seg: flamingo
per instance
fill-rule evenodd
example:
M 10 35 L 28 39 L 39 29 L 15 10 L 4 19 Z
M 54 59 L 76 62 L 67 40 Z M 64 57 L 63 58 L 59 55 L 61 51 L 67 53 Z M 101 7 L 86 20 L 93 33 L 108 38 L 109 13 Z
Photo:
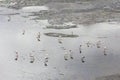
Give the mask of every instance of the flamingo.
M 35 59 L 33 55 L 31 54 L 29 55 L 30 59 L 30 63 L 34 63 Z
M 49 54 L 46 54 L 44 64 L 46 66 L 48 66 L 47 62 L 48 64 L 48 58 L 49 60 L 48 55 Z
M 69 50 L 70 54 L 70 58 L 73 59 L 73 55 L 72 50 Z
M 15 52 L 16 54 L 15 60 L 17 61 L 18 59 L 18 52 Z
M 107 56 L 106 49 L 107 51 L 107 47 L 105 45 L 104 50 L 105 51 L 103 51 L 105 56 Z
M 81 45 L 80 44 L 79 51 L 81 54 L 82 52 L 81 47 L 83 46 Z
M 85 57 L 84 55 L 81 59 L 82 63 L 86 62 L 85 61 L 85 59 L 84 61 Z

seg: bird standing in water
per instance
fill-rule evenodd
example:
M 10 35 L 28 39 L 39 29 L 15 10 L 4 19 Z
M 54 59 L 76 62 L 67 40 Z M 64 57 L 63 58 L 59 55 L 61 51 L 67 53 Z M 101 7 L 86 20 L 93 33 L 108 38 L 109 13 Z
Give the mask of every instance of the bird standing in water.
M 11 16 L 9 14 L 8 18 L 8 22 L 11 21 Z
M 48 58 L 49 60 L 48 55 L 49 54 L 46 54 L 44 64 L 44 66 L 48 66 L 47 62 L 48 64 Z
M 69 50 L 70 55 L 69 53 L 70 56 L 70 59 L 73 59 L 73 54 L 72 50 Z
M 62 40 L 61 37 L 63 36 L 59 36 L 58 41 L 61 45 L 62 44 Z
M 40 41 L 40 35 L 41 37 L 40 33 L 40 31 L 37 36 L 37 40 Z
M 105 56 L 107 56 L 106 50 L 107 52 L 107 47 L 105 45 L 104 50 L 105 51 L 103 51 Z
M 101 44 L 101 41 L 98 41 L 96 45 L 97 45 L 97 48 L 100 48 Z
M 18 59 L 18 52 L 15 52 L 16 54 L 15 60 L 17 61 Z
M 48 66 L 47 61 L 48 63 L 48 57 L 46 57 L 45 60 L 44 65 L 47 66 Z
M 82 53 L 82 48 L 81 50 L 82 45 L 80 45 L 79 50 L 80 53 Z
M 69 57 L 68 54 L 68 53 L 65 49 L 64 60 L 66 60 L 67 61 Z
M 88 48 L 89 46 L 90 48 L 90 42 L 89 41 L 86 43 Z
M 30 59 L 30 63 L 34 63 L 35 59 L 33 55 L 31 54 L 29 55 Z
M 22 35 L 25 35 L 25 31 L 24 29 Z
M 85 57 L 84 55 L 81 59 L 82 63 L 86 62 L 85 61 L 85 59 L 84 61 Z

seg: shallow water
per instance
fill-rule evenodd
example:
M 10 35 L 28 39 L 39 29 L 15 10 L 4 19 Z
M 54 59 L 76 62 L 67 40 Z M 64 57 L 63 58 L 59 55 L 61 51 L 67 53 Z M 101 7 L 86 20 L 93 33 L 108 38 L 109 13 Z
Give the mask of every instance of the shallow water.
M 1 74 L 0 79 L 3 80 L 55 80 L 93 80 L 97 77 L 107 75 L 119 73 L 120 67 L 120 61 L 119 63 L 120 57 L 119 51 L 120 49 L 120 44 L 119 46 L 120 37 L 119 33 L 120 28 L 119 23 L 102 23 L 91 25 L 80 25 L 76 28 L 58 30 L 54 29 L 44 29 L 48 24 L 48 20 L 32 20 L 33 16 L 25 17 L 22 16 L 27 16 L 32 13 L 24 13 L 19 10 L 15 10 L 1 7 L 0 10 L 2 10 L 1 14 L 8 14 L 6 15 L 0 15 L 0 45 L 0 67 Z M 58 41 L 59 37 L 52 37 L 44 35 L 46 33 L 53 33 L 55 34 L 60 33 L 64 36 L 65 35 L 71 34 L 73 31 L 73 35 L 79 35 L 76 37 L 61 37 L 62 43 L 61 45 Z M 72 60 L 70 59 L 67 61 L 64 60 L 64 55 L 66 51 L 67 49 L 67 51 L 72 50 L 74 59 Z M 35 62 L 31 64 L 31 63 L 28 62 L 30 61 L 29 56 L 30 52 L 35 58 Z M 46 55 L 49 57 L 48 66 L 44 66 L 44 59 Z M 19 58 L 17 62 L 14 60 L 16 50 L 19 54 Z M 103 51 L 103 47 L 107 46 L 107 56 L 104 56 Z M 100 40 L 101 42 L 101 48 L 97 48 L 96 43 Z M 85 57 L 85 63 L 81 63 L 81 59 L 84 55 Z M 80 55 L 79 50 L 79 46 L 82 45 L 82 52 Z M 37 38 L 39 31 L 41 36 L 39 42 Z M 89 41 L 91 43 L 90 48 L 89 46 L 88 48 L 86 43 Z M 16 15 L 10 15 L 8 13 L 12 14 L 16 12 L 20 14 Z M 25 31 L 24 35 L 23 36 L 23 31 Z M 10 20 L 8 21 L 9 17 L 10 16 Z

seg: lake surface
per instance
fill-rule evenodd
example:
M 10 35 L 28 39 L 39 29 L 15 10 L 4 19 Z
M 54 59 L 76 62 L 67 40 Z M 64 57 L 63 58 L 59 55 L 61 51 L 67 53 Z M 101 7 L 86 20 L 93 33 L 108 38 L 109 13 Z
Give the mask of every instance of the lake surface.
M 0 7 L 0 54 L 0 71 L 1 71 L 0 75 L 0 79 L 3 80 L 95 80 L 96 77 L 114 74 L 119 74 L 120 72 L 120 61 L 119 63 L 120 58 L 119 49 L 120 51 L 120 46 L 119 41 L 120 43 L 120 24 L 116 22 L 106 22 L 98 23 L 90 25 L 79 25 L 78 24 L 76 28 L 60 29 L 52 29 L 46 28 L 46 26 L 50 25 L 47 19 L 38 20 L 34 20 L 35 16 L 30 16 L 34 11 L 35 6 L 33 6 L 34 8 L 30 7 L 30 8 L 16 10 L 3 7 Z M 69 50 L 72 50 L 73 54 L 73 59 L 64 60 L 64 57 L 66 53 L 67 52 L 69 56 Z M 38 11 L 40 10 L 44 10 L 43 7 L 46 10 L 50 10 L 46 6 L 44 7 L 37 6 Z M 35 60 L 34 63 L 30 63 L 30 54 L 34 56 Z M 48 66 L 44 66 L 45 58 L 46 57 L 48 57 Z M 96 44 L 99 42 L 100 40 L 100 48 L 97 48 Z M 82 53 L 80 55 L 79 50 L 80 45 L 82 45 L 81 49 Z M 17 51 L 18 53 L 18 58 L 17 62 L 15 59 Z M 106 51 L 106 57 L 104 54 L 104 50 L 105 46 L 107 48 Z M 81 59 L 84 57 L 85 62 L 83 64 L 81 60 Z M 40 31 L 40 41 L 38 41 L 38 35 Z M 86 47 L 88 42 L 90 43 L 90 47 Z M 60 39 L 62 43 L 59 43 L 59 37 Z M 37 11 L 36 9 L 35 12 Z M 68 22 L 71 23 L 73 22 Z

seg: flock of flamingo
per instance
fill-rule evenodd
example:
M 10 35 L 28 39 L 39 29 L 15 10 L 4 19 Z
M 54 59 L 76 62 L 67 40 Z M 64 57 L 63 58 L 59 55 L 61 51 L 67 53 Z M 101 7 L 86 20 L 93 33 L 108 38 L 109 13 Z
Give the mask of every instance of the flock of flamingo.
M 64 55 L 64 60 L 66 61 L 70 59 L 74 59 L 73 55 L 74 55 L 73 51 L 71 50 L 67 50 L 63 47 L 64 52 L 65 50 Z M 47 54 L 44 59 L 44 66 L 48 66 L 48 64 L 47 64 L 49 60 L 49 58 Z M 102 44 L 100 40 L 99 41 L 98 40 L 96 44 L 93 45 L 95 46 L 97 47 L 95 48 L 101 48 L 102 47 L 101 44 Z M 35 61 L 35 57 L 31 54 L 29 54 L 30 59 L 30 63 L 34 63 Z M 105 45 L 103 48 L 103 52 L 104 56 L 107 56 L 107 48 Z M 59 36 L 58 39 L 58 43 L 62 45 L 63 43 L 62 36 Z M 79 46 L 79 53 L 81 54 L 84 52 L 82 50 L 84 49 L 82 48 L 83 46 L 81 43 Z M 19 57 L 19 54 L 16 50 L 15 54 L 16 56 L 15 57 L 15 61 L 18 61 Z M 38 32 L 36 39 L 37 37 L 37 41 L 40 41 L 41 39 L 40 40 L 41 36 L 40 32 Z M 87 47 L 90 47 L 94 44 L 92 44 L 89 40 L 86 44 Z M 84 63 L 85 63 L 85 58 L 87 57 L 84 56 L 82 57 L 81 58 L 81 62 Z M 23 30 L 22 35 L 25 35 L 25 30 Z

